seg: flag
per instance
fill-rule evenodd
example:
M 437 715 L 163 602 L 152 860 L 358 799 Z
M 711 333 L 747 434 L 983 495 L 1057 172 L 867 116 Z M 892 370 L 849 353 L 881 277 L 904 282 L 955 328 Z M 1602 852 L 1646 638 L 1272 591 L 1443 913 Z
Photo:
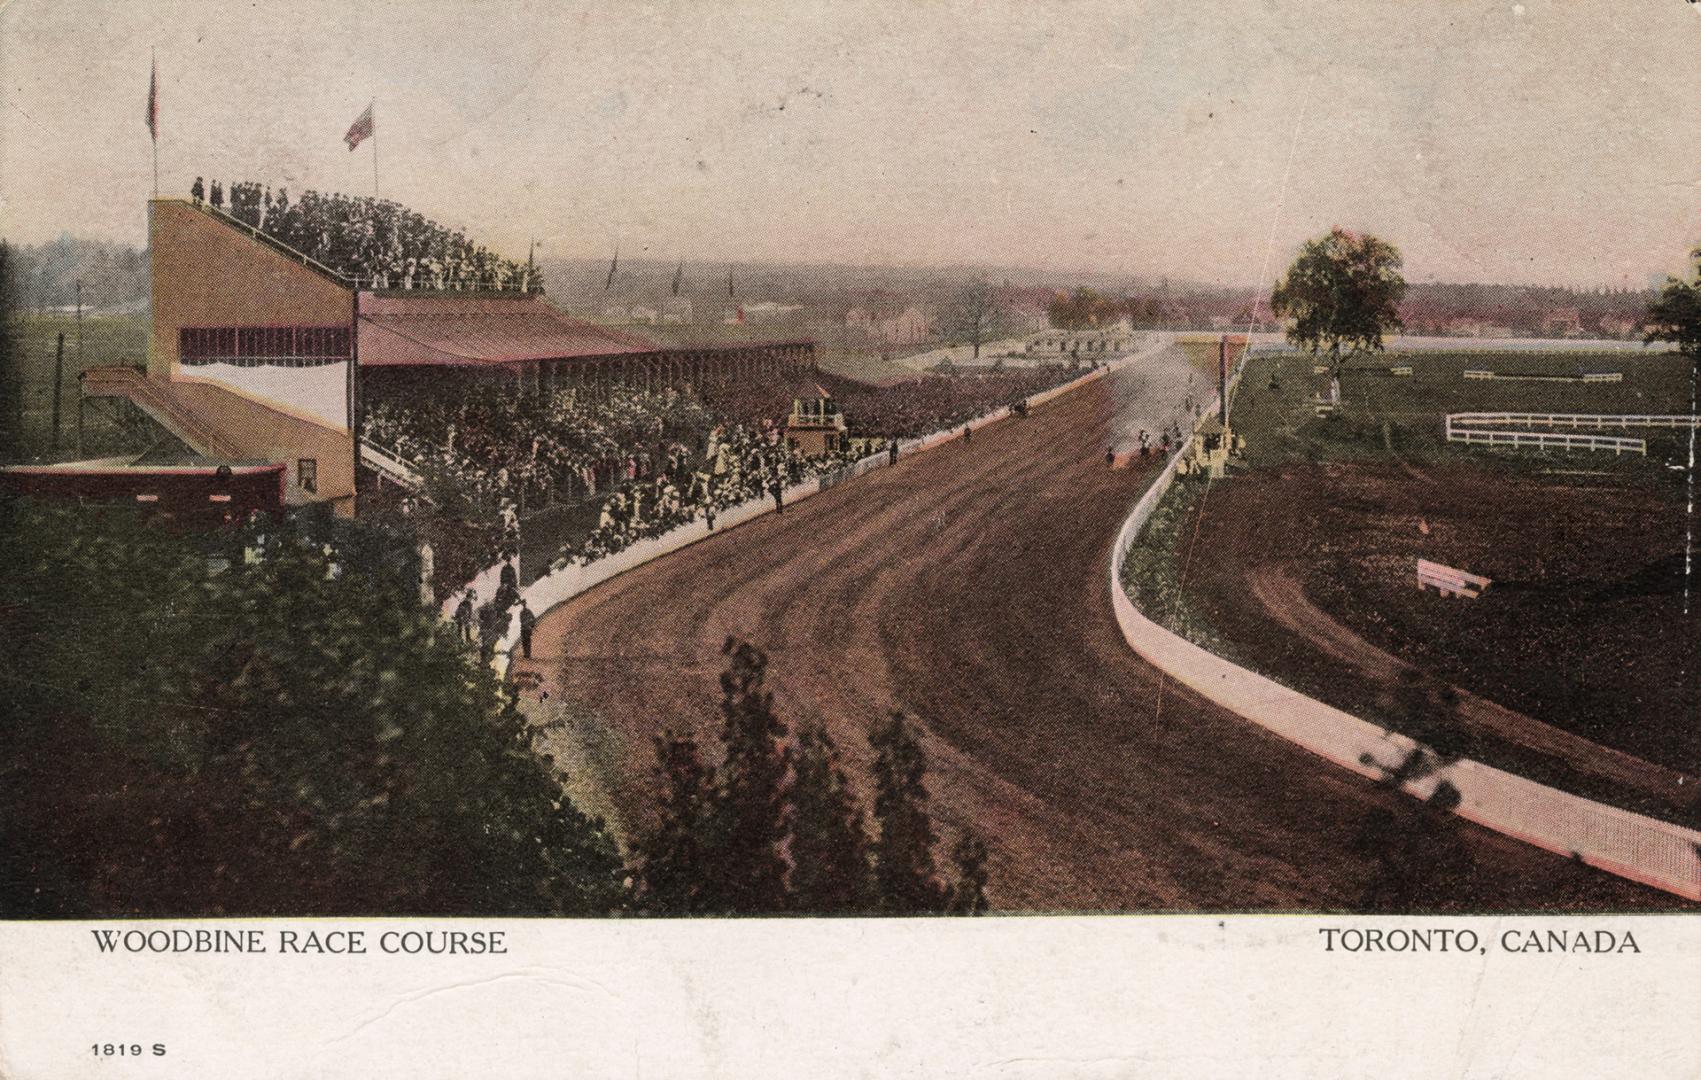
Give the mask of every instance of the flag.
M 151 64 L 150 84 L 146 109 L 145 120 L 151 138 L 157 143 L 158 121 L 157 64 L 157 59 Z
M 605 284 L 605 292 L 611 288 L 616 276 L 618 263 L 618 245 L 616 244 Z
M 733 273 L 731 268 L 729 267 L 727 275 L 727 293 L 729 298 L 734 297 Z M 742 312 L 740 315 L 740 321 L 742 321 Z
M 347 131 L 344 138 L 351 152 L 356 149 L 360 142 L 375 135 L 375 124 L 373 112 L 373 105 L 369 104 Z
M 672 283 L 672 296 L 678 297 L 683 279 L 683 263 L 681 259 Z

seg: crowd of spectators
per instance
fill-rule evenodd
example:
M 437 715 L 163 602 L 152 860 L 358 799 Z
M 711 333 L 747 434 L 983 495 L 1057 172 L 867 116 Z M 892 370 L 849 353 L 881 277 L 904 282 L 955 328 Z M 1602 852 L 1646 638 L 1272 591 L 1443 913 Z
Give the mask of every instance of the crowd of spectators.
M 852 437 L 911 439 L 951 428 L 1003 406 L 1011 405 L 1082 374 L 1079 368 L 1061 364 L 980 374 L 931 375 L 887 386 L 875 386 L 821 372 L 813 376 L 841 407 Z M 792 387 L 746 382 L 704 389 L 704 400 L 719 414 L 745 423 L 759 423 L 763 419 L 786 415 L 791 406 Z
M 770 420 L 762 426 L 727 424 L 712 431 L 700 456 L 683 453 L 668 460 L 667 468 L 657 475 L 631 483 L 604 501 L 596 528 L 584 539 L 563 544 L 553 567 L 588 563 L 619 551 L 640 540 L 664 534 L 676 527 L 704 518 L 712 530 L 717 515 L 725 509 L 758 499 L 771 498 L 782 512 L 784 488 L 838 470 L 885 448 L 874 443 L 804 457 L 786 445 L 779 427 Z
M 305 190 L 293 203 L 288 191 L 249 181 L 232 183 L 227 191 L 215 179 L 208 190 L 198 176 L 190 191 L 197 205 L 203 201 L 296 251 L 368 287 L 387 289 L 446 289 L 542 292 L 542 280 L 532 265 L 507 260 L 468 240 L 462 232 L 448 229 L 391 200 Z
M 410 465 L 426 479 L 426 492 L 436 501 L 464 501 L 486 513 L 521 512 L 553 502 L 576 500 L 653 474 L 703 440 L 717 420 L 704 406 L 679 392 L 648 393 L 620 390 L 595 400 L 567 391 L 544 394 L 516 394 L 509 388 L 477 387 L 451 397 L 416 395 L 372 401 L 363 413 L 362 435 Z
M 824 374 L 816 381 L 842 405 L 853 439 L 837 451 L 804 457 L 788 446 L 781 429 L 796 387 L 746 380 L 704 390 L 701 399 L 675 391 L 652 393 L 624 389 L 591 398 L 571 391 L 522 395 L 505 386 L 472 387 L 452 395 L 421 391 L 405 396 L 375 397 L 363 410 L 362 435 L 416 470 L 423 481 L 418 497 L 431 503 L 433 517 L 459 522 L 489 538 L 486 565 L 516 551 L 520 515 L 552 504 L 596 501 L 596 524 L 559 546 L 552 567 L 587 563 L 701 518 L 713 528 L 717 514 L 750 500 L 772 498 L 779 507 L 786 487 L 834 472 L 899 440 L 956 428 L 1001 406 L 1013 406 L 1080 373 L 1059 366 L 978 375 L 930 376 L 889 387 L 873 387 Z

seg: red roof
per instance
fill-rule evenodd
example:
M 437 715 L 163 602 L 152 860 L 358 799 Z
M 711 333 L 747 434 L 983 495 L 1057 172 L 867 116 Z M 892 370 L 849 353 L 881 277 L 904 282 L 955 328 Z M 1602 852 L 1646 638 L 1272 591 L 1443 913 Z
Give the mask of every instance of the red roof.
M 361 294 L 358 339 L 360 365 L 482 365 L 531 360 L 605 356 L 654 352 L 658 347 L 651 341 L 569 317 L 540 296 L 492 297 L 404 297 Z

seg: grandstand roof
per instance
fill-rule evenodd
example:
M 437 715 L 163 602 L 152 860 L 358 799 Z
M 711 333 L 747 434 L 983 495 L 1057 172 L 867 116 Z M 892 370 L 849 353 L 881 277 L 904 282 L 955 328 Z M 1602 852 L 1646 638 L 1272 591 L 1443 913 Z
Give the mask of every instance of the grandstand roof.
M 640 337 L 571 318 L 540 296 L 490 297 L 361 295 L 358 349 L 360 365 L 436 365 L 472 366 L 533 360 L 607 356 L 653 352 L 658 346 Z

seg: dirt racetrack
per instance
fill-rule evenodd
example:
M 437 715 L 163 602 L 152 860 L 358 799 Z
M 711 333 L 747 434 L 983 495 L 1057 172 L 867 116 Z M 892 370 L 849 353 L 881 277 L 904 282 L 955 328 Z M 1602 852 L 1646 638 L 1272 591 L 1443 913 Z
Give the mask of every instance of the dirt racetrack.
M 788 723 L 819 718 L 839 745 L 855 782 L 867 773 L 866 725 L 891 707 L 912 712 L 923 724 L 941 858 L 959 829 L 971 824 L 992 847 L 990 893 L 999 910 L 1368 910 L 1388 905 L 1389 853 L 1363 841 L 1367 819 L 1416 821 L 1419 809 L 1169 684 L 1157 714 L 1158 676 L 1126 646 L 1113 619 L 1107 583 L 1108 546 L 1146 478 L 1140 469 L 1109 469 L 1104 462 L 1119 394 L 1108 378 L 1034 411 L 843 486 L 632 571 L 543 615 L 533 660 L 515 666 L 540 678 L 550 701 L 526 694 L 533 715 L 566 712 L 551 747 L 570 774 L 574 799 L 608 818 L 625 841 L 642 824 L 654 797 L 652 738 L 665 729 L 693 729 L 714 746 L 721 642 L 733 633 L 767 650 L 777 709 Z M 1683 903 L 1458 821 L 1441 841 L 1468 854 L 1397 906 L 1434 910 L 1588 910 L 1678 908 Z

